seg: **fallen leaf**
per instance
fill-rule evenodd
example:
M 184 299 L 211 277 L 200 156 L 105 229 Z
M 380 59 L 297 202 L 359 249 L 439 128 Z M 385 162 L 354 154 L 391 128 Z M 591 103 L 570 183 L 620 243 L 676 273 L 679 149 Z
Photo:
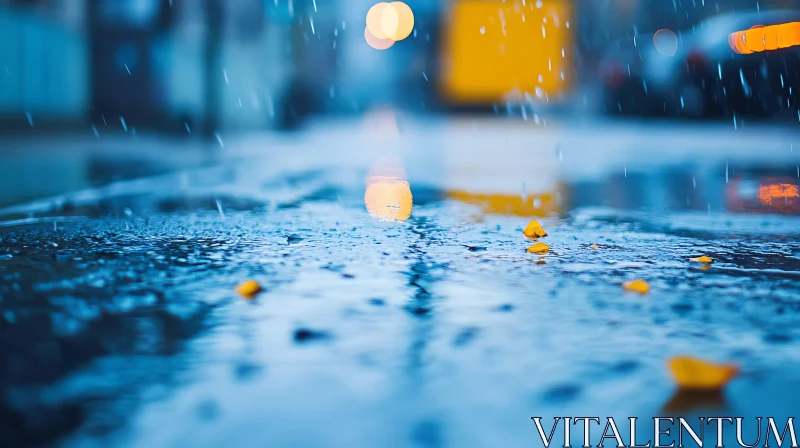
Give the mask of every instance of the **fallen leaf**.
M 707 256 L 703 256 L 699 257 L 690 259 L 691 262 L 694 262 L 708 264 L 713 263 L 713 259 Z
M 538 221 L 532 220 L 526 227 L 523 231 L 524 235 L 530 238 L 535 239 L 549 235 L 547 233 L 543 228 Z
M 728 382 L 739 374 L 739 370 L 738 366 L 731 364 L 718 364 L 687 356 L 679 356 L 671 358 L 668 362 L 668 366 L 672 374 L 675 381 L 680 388 L 691 390 L 718 390 L 724 387 Z
M 539 242 L 538 242 L 527 248 L 527 252 L 531 253 L 540 254 L 545 254 L 549 252 L 550 248 L 549 246 L 543 243 Z
M 641 279 L 623 283 L 624 290 L 639 292 L 641 294 L 647 294 L 650 288 L 648 283 Z
M 258 293 L 262 291 L 262 287 L 254 280 L 248 280 L 236 286 L 236 291 L 242 296 L 247 299 L 251 299 L 257 295 Z

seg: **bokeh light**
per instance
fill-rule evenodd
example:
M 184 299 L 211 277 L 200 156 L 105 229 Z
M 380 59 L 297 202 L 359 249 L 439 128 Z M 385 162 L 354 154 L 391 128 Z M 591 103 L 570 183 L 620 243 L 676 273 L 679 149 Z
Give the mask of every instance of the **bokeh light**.
M 386 2 L 381 2 L 374 5 L 369 9 L 366 18 L 366 26 L 365 37 L 369 45 L 377 49 L 386 49 L 392 46 L 384 40 L 399 41 L 405 39 L 410 35 L 414 27 L 414 17 L 413 12 L 407 4 L 398 1 L 390 3 Z
M 674 32 L 668 29 L 659 29 L 654 35 L 653 40 L 656 50 L 663 55 L 671 57 L 676 54 L 678 47 L 678 39 Z
M 369 27 L 366 27 L 364 34 L 366 42 L 373 48 L 379 50 L 385 50 L 389 48 L 394 45 L 394 40 L 386 38 L 382 39 L 375 36 L 371 33 Z
M 729 45 L 732 50 L 739 54 L 749 54 L 787 48 L 800 45 L 800 22 L 792 22 L 783 24 L 766 26 L 761 25 L 757 25 L 747 30 L 739 31 L 730 34 L 728 38 Z
M 383 11 L 389 6 L 389 2 L 381 2 L 372 6 L 369 10 L 366 17 L 366 23 L 367 29 L 371 35 L 378 39 L 385 39 L 390 38 L 388 34 L 384 32 L 383 23 Z
M 399 1 L 390 3 L 390 5 L 396 12 L 398 19 L 398 23 L 396 29 L 390 36 L 393 40 L 398 41 L 405 39 L 410 35 L 414 27 L 414 17 L 413 12 L 408 5 Z
M 388 4 L 382 11 L 381 16 L 381 30 L 388 38 L 392 38 L 397 31 L 399 24 L 399 15 L 396 8 L 392 4 Z

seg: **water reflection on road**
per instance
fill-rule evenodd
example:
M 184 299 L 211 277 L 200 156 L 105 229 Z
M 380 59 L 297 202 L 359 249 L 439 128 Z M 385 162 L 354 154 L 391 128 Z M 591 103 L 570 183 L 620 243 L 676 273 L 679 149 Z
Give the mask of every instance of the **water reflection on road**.
M 17 447 L 34 440 L 44 444 L 66 436 L 71 445 L 214 446 L 525 446 L 537 442 L 530 415 L 650 415 L 713 408 L 722 413 L 783 416 L 795 409 L 794 398 L 781 391 L 797 383 L 800 276 L 795 158 L 768 152 L 758 161 L 737 156 L 736 142 L 694 161 L 681 146 L 672 157 L 661 145 L 644 155 L 627 149 L 654 140 L 652 135 L 624 142 L 595 135 L 595 145 L 605 142 L 607 155 L 592 155 L 580 141 L 550 133 L 525 135 L 461 131 L 456 136 L 438 130 L 406 138 L 392 133 L 392 144 L 331 154 L 305 141 L 315 158 L 289 147 L 258 157 L 241 155 L 209 168 L 128 181 L 1 210 L 0 278 L 2 409 L 1 440 Z M 664 359 L 679 352 L 740 363 L 746 372 L 723 396 L 676 395 L 664 368 Z M 522 228 L 535 215 L 549 232 L 547 256 L 528 254 Z M 244 279 L 256 279 L 265 290 L 254 301 L 241 300 L 233 288 Z M 619 284 L 635 278 L 647 278 L 652 292 L 645 297 L 625 294 Z M 702 254 L 717 261 L 704 271 L 687 260 Z

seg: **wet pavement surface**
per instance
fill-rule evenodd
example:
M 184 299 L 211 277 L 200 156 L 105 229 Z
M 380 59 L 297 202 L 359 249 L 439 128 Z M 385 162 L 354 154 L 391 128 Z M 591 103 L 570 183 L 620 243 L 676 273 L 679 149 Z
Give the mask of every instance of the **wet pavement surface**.
M 166 171 L 0 208 L 0 446 L 379 446 L 396 447 L 533 446 L 540 442 L 530 416 L 640 416 L 702 413 L 784 417 L 797 410 L 800 356 L 800 198 L 797 194 L 800 139 L 793 130 L 649 126 L 562 128 L 467 122 L 430 125 L 403 123 L 360 128 L 331 127 L 280 140 L 256 136 L 232 138 L 214 160 L 198 168 Z M 676 394 L 664 360 L 680 353 L 740 364 L 744 373 L 724 393 L 713 397 Z M 547 255 L 530 254 L 522 229 L 534 217 L 549 231 Z M 235 293 L 237 283 L 255 279 L 265 290 L 250 301 Z M 644 296 L 624 292 L 620 283 L 639 278 L 649 281 L 651 292 Z M 688 261 L 703 254 L 717 260 L 709 267 Z M 413 196 L 413 209 L 406 207 L 407 188 Z

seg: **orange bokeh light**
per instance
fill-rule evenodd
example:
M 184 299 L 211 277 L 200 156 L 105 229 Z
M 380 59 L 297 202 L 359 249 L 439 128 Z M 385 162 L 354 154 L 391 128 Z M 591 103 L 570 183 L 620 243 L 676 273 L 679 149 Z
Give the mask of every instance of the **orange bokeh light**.
M 399 222 L 406 221 L 411 215 L 413 204 L 413 200 L 410 185 L 407 181 L 391 176 L 371 176 L 368 180 L 369 183 L 365 192 L 365 203 L 368 213 L 375 219 L 387 222 Z
M 770 206 L 773 205 L 773 201 L 778 201 L 785 202 L 792 198 L 796 198 L 800 197 L 800 193 L 797 185 L 782 183 L 777 183 L 773 184 L 763 184 L 759 186 L 759 197 L 763 204 Z
M 408 220 L 411 215 L 413 206 L 413 198 L 409 183 L 406 179 L 406 173 L 399 159 L 386 157 L 373 164 L 365 180 L 366 188 L 364 199 L 366 208 L 371 217 L 377 220 L 388 222 L 400 222 Z
M 728 39 L 729 45 L 733 51 L 739 54 L 749 54 L 787 48 L 800 45 L 800 22 L 791 22 L 783 24 L 766 26 L 761 25 L 757 25 L 747 30 L 739 31 L 730 34 Z

